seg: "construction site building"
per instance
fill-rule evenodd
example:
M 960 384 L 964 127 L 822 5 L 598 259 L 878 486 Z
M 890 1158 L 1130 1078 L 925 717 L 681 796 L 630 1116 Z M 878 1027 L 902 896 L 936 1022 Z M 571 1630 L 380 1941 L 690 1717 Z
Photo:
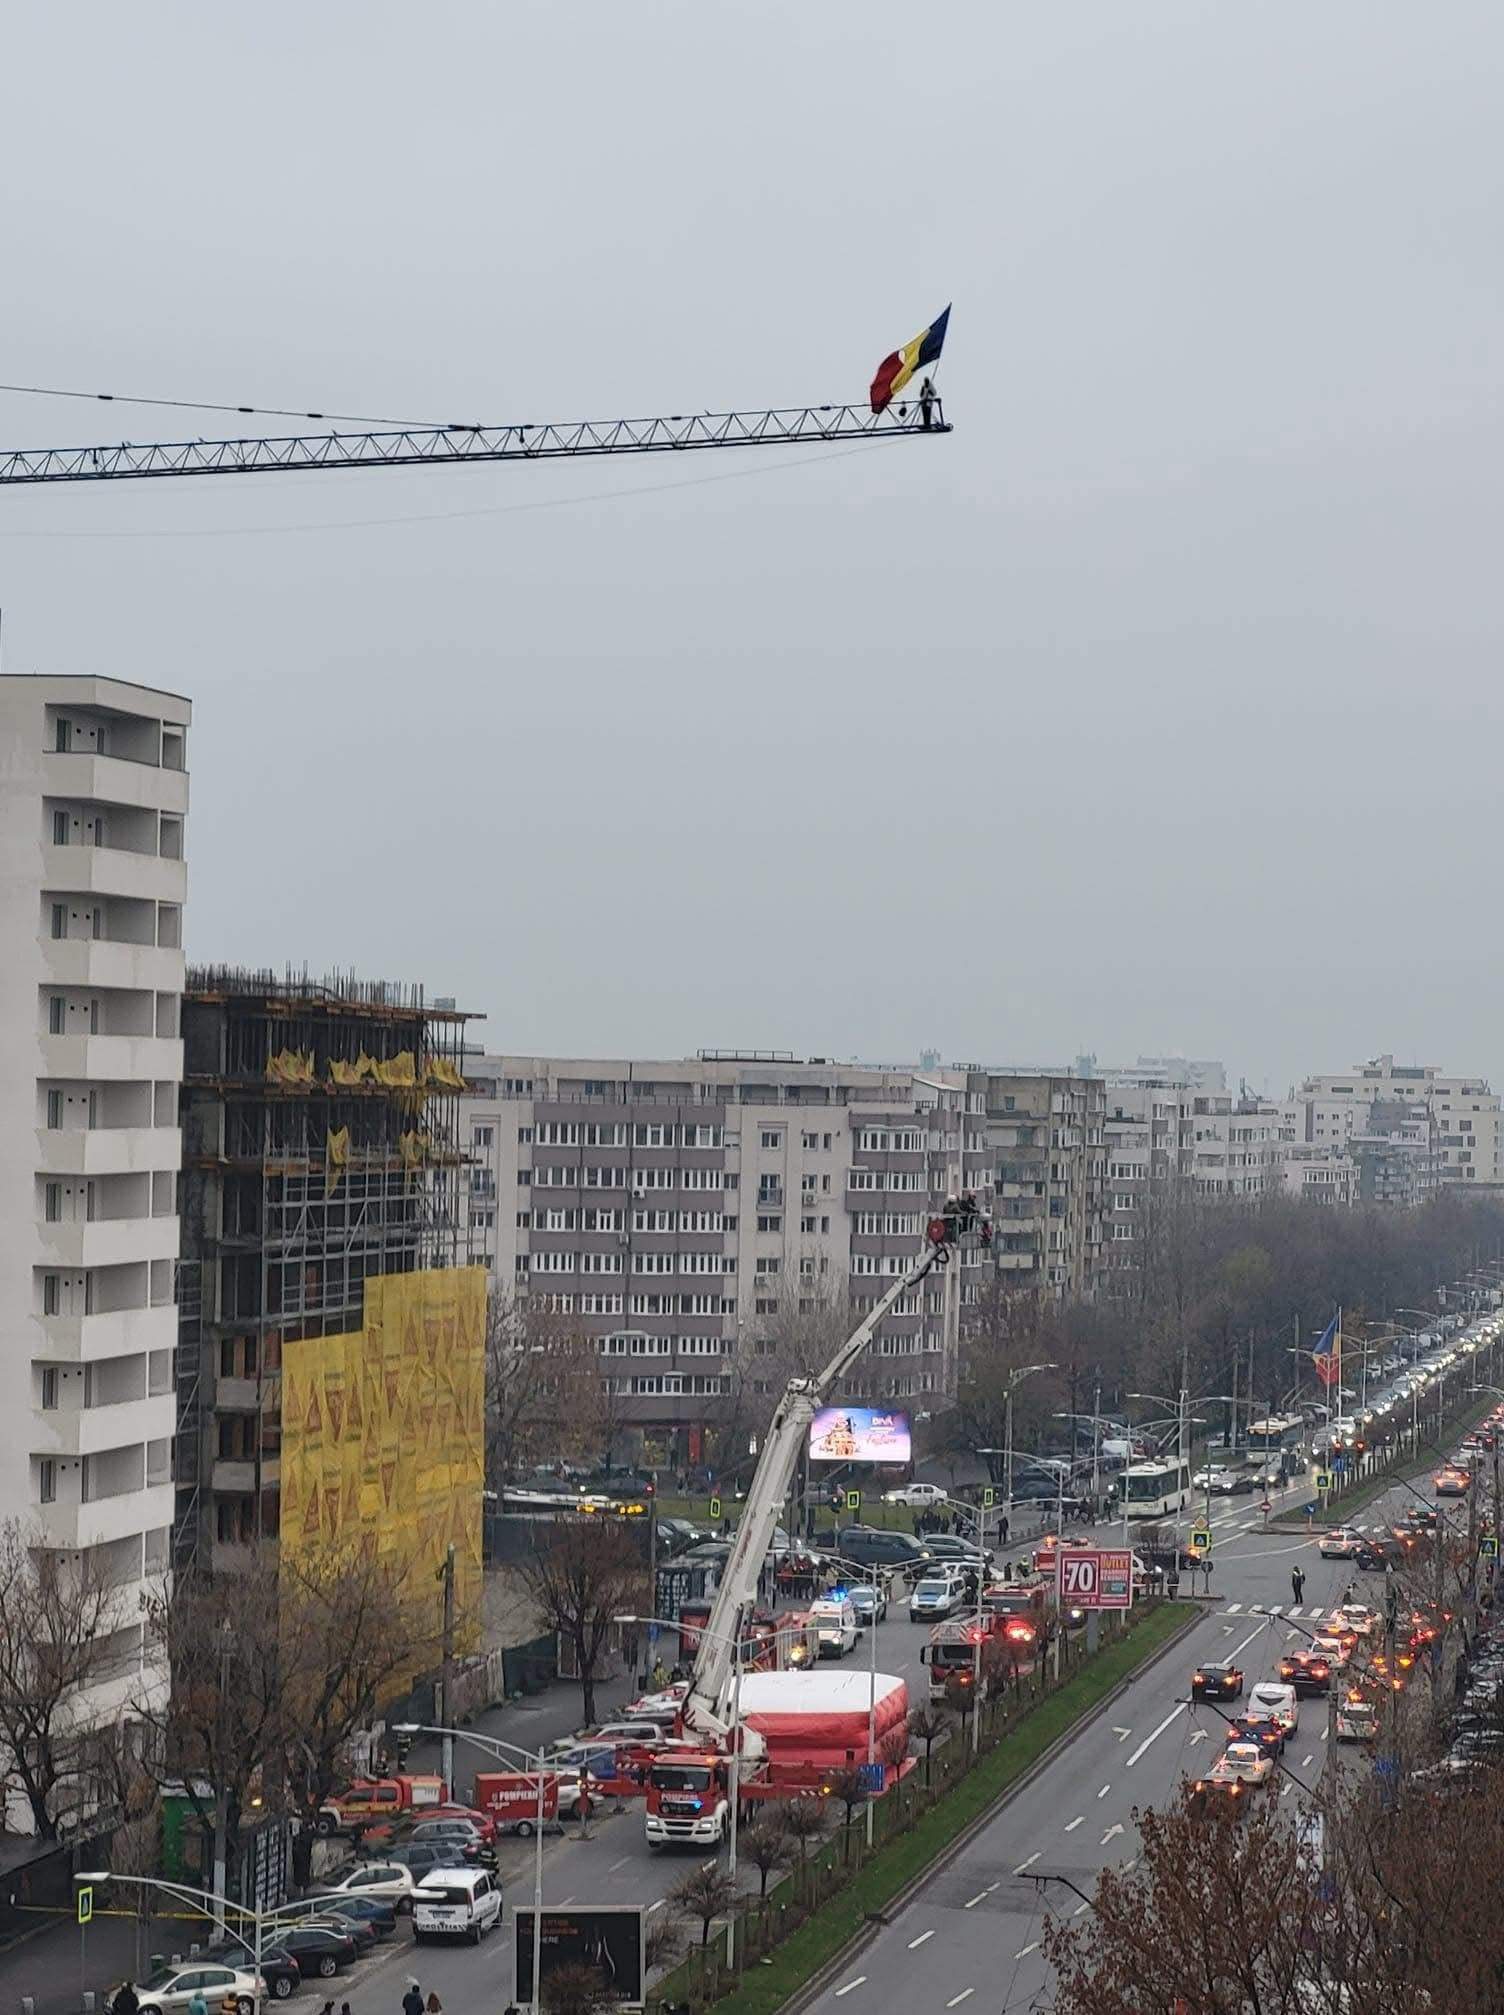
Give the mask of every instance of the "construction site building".
M 231 968 L 189 969 L 183 1001 L 182 1259 L 179 1274 L 177 1491 L 174 1554 L 177 1566 L 233 1567 L 245 1548 L 279 1532 L 283 1348 L 296 1340 L 346 1335 L 363 1329 L 367 1281 L 455 1266 L 463 1260 L 457 1134 L 465 1014 L 406 985 Z

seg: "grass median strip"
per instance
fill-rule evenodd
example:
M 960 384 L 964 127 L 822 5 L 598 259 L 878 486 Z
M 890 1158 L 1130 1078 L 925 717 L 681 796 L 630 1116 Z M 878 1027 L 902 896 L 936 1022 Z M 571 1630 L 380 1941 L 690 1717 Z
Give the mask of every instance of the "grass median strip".
M 1331 1499 L 1323 1515 L 1319 1507 L 1309 1522 L 1302 1511 L 1286 1510 L 1270 1521 L 1269 1529 L 1280 1531 L 1326 1529 L 1348 1522 L 1398 1483 L 1411 1482 L 1435 1469 L 1448 1449 L 1455 1446 L 1458 1439 L 1486 1418 L 1494 1403 L 1491 1395 L 1475 1408 L 1448 1418 L 1444 1434 L 1439 1439 L 1422 1443 L 1416 1454 L 1408 1455 L 1368 1477 L 1350 1491 Z
M 1091 1711 L 1123 1679 L 1151 1659 L 1184 1622 L 1191 1605 L 1162 1604 L 1147 1613 L 1057 1690 L 1035 1706 L 1001 1742 L 918 1819 L 912 1829 L 883 1846 L 844 1889 L 825 1903 L 763 1962 L 748 1968 L 735 1990 L 715 2005 L 726 2015 L 772 2015 L 860 1929 L 867 1916 L 885 1905 L 930 1864 L 967 1824 L 987 1810 L 1070 1726 Z

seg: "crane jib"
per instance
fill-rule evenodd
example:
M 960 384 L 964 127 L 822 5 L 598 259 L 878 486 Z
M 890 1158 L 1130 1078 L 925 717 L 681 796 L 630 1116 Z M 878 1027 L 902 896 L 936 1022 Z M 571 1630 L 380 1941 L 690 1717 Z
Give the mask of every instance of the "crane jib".
M 873 441 L 946 434 L 953 430 L 936 408 L 926 425 L 919 406 L 890 407 L 875 416 L 862 405 L 829 405 L 585 422 L 479 425 L 161 443 L 130 443 L 0 451 L 0 486 L 328 469 L 529 461 L 742 447 Z

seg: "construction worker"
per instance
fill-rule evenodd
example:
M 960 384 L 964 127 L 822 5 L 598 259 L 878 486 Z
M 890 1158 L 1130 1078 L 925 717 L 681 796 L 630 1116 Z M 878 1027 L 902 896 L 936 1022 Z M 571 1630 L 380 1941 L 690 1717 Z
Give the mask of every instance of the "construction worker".
M 936 393 L 931 379 L 927 375 L 921 382 L 919 397 L 922 428 L 931 431 L 933 423 L 933 410 L 936 400 Z

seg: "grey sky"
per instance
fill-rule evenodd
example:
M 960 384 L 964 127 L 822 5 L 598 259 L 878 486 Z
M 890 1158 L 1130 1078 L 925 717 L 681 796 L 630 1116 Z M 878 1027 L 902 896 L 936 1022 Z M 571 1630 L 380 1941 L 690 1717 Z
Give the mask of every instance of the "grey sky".
M 101 6 L 14 10 L 3 77 L 5 379 L 436 419 L 578 417 L 859 396 L 880 357 L 955 300 L 944 372 L 953 438 L 829 454 L 83 488 L 0 495 L 7 669 L 115 672 L 195 699 L 190 954 L 411 976 L 485 1011 L 497 1047 L 662 1052 L 733 1042 L 875 1057 L 1045 1058 L 1186 1048 L 1275 1087 L 1380 1049 L 1504 1076 L 1496 928 L 1499 576 L 1502 13 L 1364 0 L 1272 5 L 758 4 Z M 214 432 L 215 419 L 1 398 L 0 446 Z

